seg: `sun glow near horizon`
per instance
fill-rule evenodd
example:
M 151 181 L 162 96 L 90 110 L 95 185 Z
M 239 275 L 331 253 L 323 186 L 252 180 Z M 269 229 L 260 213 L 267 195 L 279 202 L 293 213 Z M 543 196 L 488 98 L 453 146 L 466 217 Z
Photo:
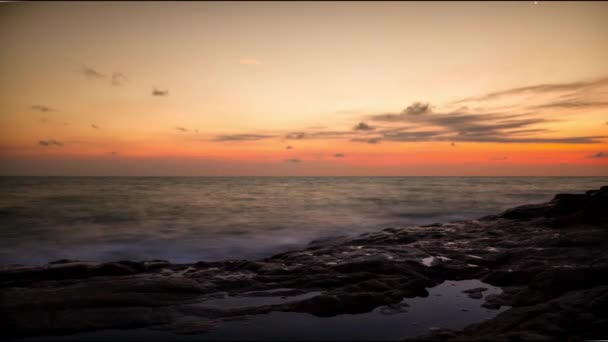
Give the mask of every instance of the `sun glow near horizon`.
M 128 3 L 0 3 L 0 40 L 4 47 L 0 63 L 0 174 L 21 175 L 483 175 L 608 175 L 608 45 L 608 4 L 592 2 L 487 3 L 357 2 L 260 2 Z

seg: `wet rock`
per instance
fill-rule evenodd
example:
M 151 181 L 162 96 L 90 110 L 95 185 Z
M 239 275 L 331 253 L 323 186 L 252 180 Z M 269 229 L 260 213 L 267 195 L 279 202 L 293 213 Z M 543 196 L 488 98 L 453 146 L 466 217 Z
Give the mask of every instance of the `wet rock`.
M 482 292 L 487 291 L 488 289 L 484 287 L 478 287 L 480 288 L 476 288 L 465 290 L 464 290 L 461 292 L 468 294 L 469 297 L 473 299 L 481 299 L 483 296 Z
M 531 205 L 525 205 L 510 209 L 506 210 L 500 217 L 508 219 L 521 220 L 527 220 L 542 217 L 548 214 L 551 210 L 553 206 L 552 204 L 533 204 Z
M 400 290 L 368 292 L 354 292 L 348 287 L 342 289 L 338 289 L 309 299 L 303 300 L 293 304 L 289 309 L 298 312 L 305 312 L 322 317 L 334 316 L 340 314 L 356 314 L 369 312 L 380 306 L 390 304 L 397 305 L 396 302 L 410 294 L 406 291 Z M 419 285 L 419 283 L 412 283 L 413 287 Z M 419 290 L 412 288 L 412 291 Z
M 213 328 L 215 322 L 277 311 L 305 312 L 322 317 L 369 312 L 376 309 L 382 314 L 394 314 L 408 310 L 403 298 L 428 297 L 428 288 L 447 280 L 479 279 L 490 284 L 503 287 L 503 294 L 485 296 L 483 308 L 511 307 L 494 318 L 459 331 L 437 330 L 421 339 L 448 340 L 495 340 L 549 338 L 591 339 L 604 337 L 608 313 L 608 210 L 608 186 L 598 190 L 576 195 L 557 195 L 550 203 L 522 206 L 483 219 L 425 226 L 395 227 L 350 238 L 342 237 L 313 242 L 305 249 L 282 253 L 256 261 L 234 260 L 177 265 L 161 260 L 92 263 L 70 260 L 59 260 L 44 266 L 13 265 L 0 268 L 0 315 L 7 318 L 0 321 L 0 327 L 5 335 L 16 337 L 62 334 L 91 330 L 158 326 L 179 333 L 201 333 Z M 294 296 L 319 291 L 317 296 L 275 304 L 232 309 L 204 306 L 212 298 Z M 462 291 L 473 298 L 482 299 L 484 288 L 476 288 Z M 430 256 L 436 256 L 428 268 L 420 261 Z
M 490 302 L 486 302 L 481 305 L 481 306 L 488 309 L 493 310 L 497 310 L 502 306 L 499 304 Z M 481 297 L 480 295 L 479 298 L 474 298 L 476 299 L 480 299 Z
M 482 281 L 497 286 L 504 286 L 521 285 L 527 283 L 536 275 L 528 270 L 499 269 L 492 271 L 483 277 L 482 276 Z
M 550 301 L 528 306 L 513 308 L 499 314 L 496 318 L 480 323 L 472 325 L 459 332 L 456 332 L 448 338 L 442 340 L 451 341 L 471 340 L 475 341 L 494 340 L 532 340 L 536 339 L 549 340 L 582 340 L 601 339 L 605 334 L 605 326 L 601 325 L 607 321 L 606 311 L 590 314 L 590 308 L 594 301 L 602 301 L 608 293 L 608 287 L 602 286 L 583 290 L 569 292 Z M 416 338 L 422 340 L 437 340 L 438 336 L 432 334 L 428 336 L 423 336 Z

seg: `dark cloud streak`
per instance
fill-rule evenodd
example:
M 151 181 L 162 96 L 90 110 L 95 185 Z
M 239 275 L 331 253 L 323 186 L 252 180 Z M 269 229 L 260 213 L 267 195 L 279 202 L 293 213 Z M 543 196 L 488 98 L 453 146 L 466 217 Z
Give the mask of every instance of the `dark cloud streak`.
M 156 88 L 155 87 L 152 91 L 152 95 L 155 96 L 168 96 L 169 92 L 168 90 L 160 90 Z
M 608 84 L 608 76 L 591 81 L 586 81 L 566 83 L 543 84 L 528 86 L 513 88 L 495 92 L 485 94 L 485 95 L 474 97 L 469 97 L 453 102 L 455 104 L 472 101 L 482 101 L 496 99 L 505 96 L 525 94 L 530 93 L 535 94 L 564 91 L 576 91 L 600 85 Z
M 56 110 L 50 107 L 42 105 L 33 105 L 32 104 L 31 109 L 36 110 L 42 112 L 52 112 L 56 111 Z
M 106 75 L 98 71 L 91 67 L 84 65 L 82 65 L 81 71 L 83 75 L 87 78 L 92 79 L 105 79 Z
M 37 143 L 41 146 L 48 147 L 55 146 L 60 147 L 64 144 L 59 141 L 53 139 L 49 139 L 47 140 L 41 140 Z
M 353 129 L 353 130 L 364 131 L 370 131 L 375 129 L 375 127 L 371 126 L 364 122 L 360 122 L 360 123 L 356 125 Z
M 253 134 L 234 134 L 232 135 L 219 135 L 212 140 L 217 141 L 253 141 L 267 139 L 277 137 L 273 135 Z

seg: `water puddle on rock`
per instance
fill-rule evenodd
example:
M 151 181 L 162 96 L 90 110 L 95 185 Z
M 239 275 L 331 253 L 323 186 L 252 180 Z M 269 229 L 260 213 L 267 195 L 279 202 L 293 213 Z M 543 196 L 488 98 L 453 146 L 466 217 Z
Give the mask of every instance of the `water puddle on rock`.
M 461 329 L 471 324 L 490 319 L 509 307 L 502 307 L 498 310 L 490 310 L 482 307 L 485 296 L 502 293 L 501 289 L 477 280 L 464 280 L 462 281 L 446 281 L 439 285 L 428 289 L 429 295 L 425 297 L 407 298 L 397 305 L 379 307 L 368 313 L 351 315 L 347 314 L 330 317 L 317 317 L 309 314 L 289 312 L 272 312 L 268 314 L 253 315 L 244 320 L 224 321 L 205 333 L 201 333 L 185 335 L 152 328 L 125 330 L 107 330 L 62 336 L 60 340 L 241 340 L 395 340 L 422 335 L 439 328 Z M 301 295 L 278 297 L 229 297 L 205 302 L 205 307 L 210 303 L 219 306 L 241 307 L 245 306 L 273 304 L 277 302 L 299 300 L 313 296 L 309 293 Z M 482 292 L 482 298 L 471 298 L 462 291 L 481 287 L 488 288 Z

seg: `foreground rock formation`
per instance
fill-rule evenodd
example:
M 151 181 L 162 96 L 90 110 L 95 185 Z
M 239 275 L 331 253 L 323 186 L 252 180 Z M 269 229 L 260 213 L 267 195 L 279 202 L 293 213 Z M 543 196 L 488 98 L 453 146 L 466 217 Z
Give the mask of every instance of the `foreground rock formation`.
M 485 308 L 511 307 L 493 319 L 470 326 L 461 331 L 436 330 L 420 339 L 451 340 L 525 340 L 567 338 L 574 340 L 608 338 L 608 186 L 579 195 L 559 194 L 549 203 L 517 207 L 501 214 L 468 221 L 388 229 L 355 237 L 312 242 L 307 249 L 283 253 L 257 261 L 235 260 L 178 265 L 159 260 L 141 262 L 123 261 L 100 264 L 61 260 L 42 266 L 9 266 L 0 271 L 0 327 L 3 335 L 11 337 L 46 336 L 104 329 L 151 327 L 182 333 L 202 333 L 223 322 L 271 312 L 305 312 L 321 317 L 368 312 L 381 306 L 398 309 L 403 298 L 429 295 L 426 289 L 447 280 L 480 279 L 486 283 L 503 288 L 503 294 L 496 296 L 486 296 Z M 205 304 L 226 296 L 283 296 L 294 299 L 272 304 L 226 307 Z M 478 298 L 485 289 L 477 288 L 467 292 L 471 298 Z

